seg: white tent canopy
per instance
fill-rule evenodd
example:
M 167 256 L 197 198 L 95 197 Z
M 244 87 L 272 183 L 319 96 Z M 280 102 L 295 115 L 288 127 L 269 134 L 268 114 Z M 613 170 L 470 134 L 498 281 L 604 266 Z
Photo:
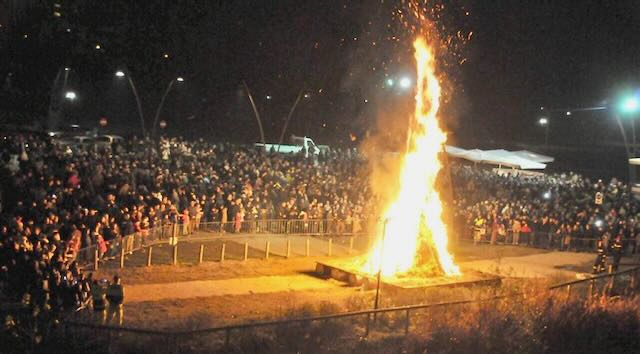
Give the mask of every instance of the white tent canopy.
M 535 161 L 541 163 L 550 163 L 556 160 L 552 157 L 533 152 L 526 150 L 521 150 L 512 152 L 514 154 L 518 156 L 526 159 Z
M 450 146 L 445 146 L 445 151 L 451 156 L 464 159 L 478 163 L 482 163 L 509 167 L 527 170 L 538 170 L 546 168 L 546 164 L 541 162 L 543 159 L 549 162 L 553 161 L 554 158 L 527 151 L 512 152 L 504 149 L 488 150 L 482 150 L 478 149 L 466 150 L 458 147 Z M 533 157 L 526 157 L 528 153 Z

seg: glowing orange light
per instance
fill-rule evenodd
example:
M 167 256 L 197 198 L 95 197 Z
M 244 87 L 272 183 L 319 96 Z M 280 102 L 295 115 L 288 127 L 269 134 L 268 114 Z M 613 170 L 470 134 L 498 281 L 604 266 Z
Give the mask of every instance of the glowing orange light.
M 386 224 L 380 227 L 379 237 L 371 250 L 363 269 L 367 273 L 374 274 L 380 271 L 383 276 L 390 277 L 409 272 L 424 263 L 425 258 L 430 257 L 435 266 L 445 275 L 459 275 L 460 271 L 448 249 L 447 230 L 442 218 L 443 209 L 439 194 L 435 187 L 437 175 L 442 167 L 438 157 L 446 140 L 446 135 L 439 126 L 437 115 L 440 102 L 441 88 L 435 73 L 435 61 L 433 49 L 427 45 L 424 39 L 418 38 L 414 43 L 417 66 L 414 123 L 409 133 L 407 151 L 402 158 L 399 178 L 400 186 L 394 201 L 387 206 L 383 215 Z

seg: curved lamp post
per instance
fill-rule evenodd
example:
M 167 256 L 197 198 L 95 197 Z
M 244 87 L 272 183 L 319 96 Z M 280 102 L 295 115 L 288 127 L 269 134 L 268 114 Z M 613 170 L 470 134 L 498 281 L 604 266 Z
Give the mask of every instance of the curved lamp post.
M 154 118 L 152 129 L 152 137 L 155 137 L 156 129 L 156 128 L 158 124 L 160 114 L 164 104 L 165 100 L 174 84 L 175 82 L 180 83 L 184 82 L 184 78 L 182 77 L 178 77 L 176 78 L 171 80 L 168 85 L 164 93 L 156 110 L 156 112 Z
M 145 122 L 141 101 L 138 94 L 137 90 L 130 74 L 126 75 L 125 71 L 119 70 L 114 74 L 118 78 L 122 78 L 126 77 L 136 100 L 137 108 L 141 126 L 142 134 L 143 138 L 146 135 Z

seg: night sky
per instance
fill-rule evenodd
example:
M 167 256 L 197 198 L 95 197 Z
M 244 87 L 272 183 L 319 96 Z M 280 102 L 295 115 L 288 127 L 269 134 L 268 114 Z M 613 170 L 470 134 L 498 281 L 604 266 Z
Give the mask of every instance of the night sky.
M 411 21 L 410 4 L 421 3 L 448 51 L 440 50 L 440 72 L 446 78 L 447 98 L 442 114 L 455 142 L 464 145 L 521 141 L 539 143 L 543 132 L 535 123 L 542 113 L 551 119 L 551 142 L 557 144 L 587 144 L 619 140 L 609 111 L 576 112 L 569 118 L 563 114 L 567 109 L 612 104 L 618 97 L 636 88 L 640 47 L 640 3 L 636 1 L 361 1 L 136 1 L 4 1 L 0 7 L 2 99 L 3 122 L 42 121 L 47 114 L 53 82 L 59 69 L 71 67 L 66 87 L 78 93 L 75 103 L 63 103 L 61 124 L 78 123 L 93 128 L 101 115 L 109 118 L 109 129 L 136 134 L 140 127 L 135 102 L 126 81 L 113 76 L 116 70 L 128 70 L 141 96 L 147 128 L 151 126 L 157 105 L 170 80 L 181 75 L 186 80 L 171 90 L 160 118 L 168 122 L 167 133 L 250 142 L 260 138 L 242 82 L 250 88 L 265 124 L 267 141 L 277 140 L 289 110 L 300 93 L 306 94 L 297 106 L 286 134 L 309 135 L 321 143 L 348 144 L 352 133 L 358 140 L 374 129 L 380 113 L 411 103 L 411 94 L 385 86 L 386 79 L 413 75 L 411 43 L 417 32 L 406 27 Z

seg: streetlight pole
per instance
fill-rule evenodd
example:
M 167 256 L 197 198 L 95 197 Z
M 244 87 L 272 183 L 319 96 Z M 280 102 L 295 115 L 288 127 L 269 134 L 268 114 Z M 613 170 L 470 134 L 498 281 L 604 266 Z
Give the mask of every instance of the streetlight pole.
M 153 123 L 151 135 L 153 139 L 155 137 L 156 129 L 159 120 L 160 114 L 164 104 L 165 100 L 169 93 L 175 82 L 182 82 L 185 80 L 181 77 L 177 77 L 179 78 L 172 79 L 169 83 L 161 99 L 156 111 Z
M 59 69 L 51 87 L 50 94 L 50 98 L 47 117 L 48 117 L 46 124 L 48 128 L 52 128 L 53 123 L 54 119 L 54 114 L 57 114 L 60 107 L 60 92 L 65 92 L 66 87 L 68 80 L 69 73 L 71 69 L 69 67 L 65 67 Z M 60 90 L 57 90 L 59 81 L 63 71 L 64 71 L 64 77 L 62 87 Z
M 379 268 L 377 274 L 376 291 L 374 303 L 374 310 L 377 310 L 379 306 L 379 296 L 381 281 L 381 275 L 383 260 L 384 250 L 384 246 L 386 231 L 388 220 L 388 218 L 385 218 L 383 223 L 381 243 L 380 247 L 380 251 Z M 376 318 L 376 313 L 374 313 L 374 322 Z
M 549 124 L 545 125 L 545 147 L 548 147 L 549 128 Z
M 243 85 L 245 89 L 249 99 L 257 121 L 260 134 L 261 138 L 261 142 L 264 146 L 265 142 L 265 137 L 263 128 L 259 112 L 255 104 L 253 97 L 250 92 L 248 86 L 245 81 L 242 81 Z M 265 148 L 266 150 L 266 145 Z
M 629 159 L 635 156 L 635 128 L 633 135 L 633 146 L 630 147 L 628 142 L 627 135 L 622 122 L 618 113 L 614 113 L 614 116 L 619 127 L 622 136 L 625 149 L 627 156 L 627 160 L 629 176 L 629 183 L 635 183 L 635 167 L 629 163 Z
M 144 138 L 146 136 L 145 121 L 141 101 L 131 75 L 129 71 L 125 68 L 126 75 L 124 71 L 117 71 L 115 74 L 116 77 L 121 78 L 126 76 L 129 84 L 136 100 L 136 103 L 142 131 L 142 137 Z
M 543 117 L 539 119 L 538 124 L 543 127 L 544 127 L 545 131 L 545 147 L 548 147 L 549 128 L 549 119 L 545 117 Z
M 304 92 L 304 87 L 299 93 L 295 101 L 288 114 L 279 139 L 278 146 L 278 150 L 283 142 L 284 137 L 290 120 L 293 113 L 298 104 L 303 96 Z

